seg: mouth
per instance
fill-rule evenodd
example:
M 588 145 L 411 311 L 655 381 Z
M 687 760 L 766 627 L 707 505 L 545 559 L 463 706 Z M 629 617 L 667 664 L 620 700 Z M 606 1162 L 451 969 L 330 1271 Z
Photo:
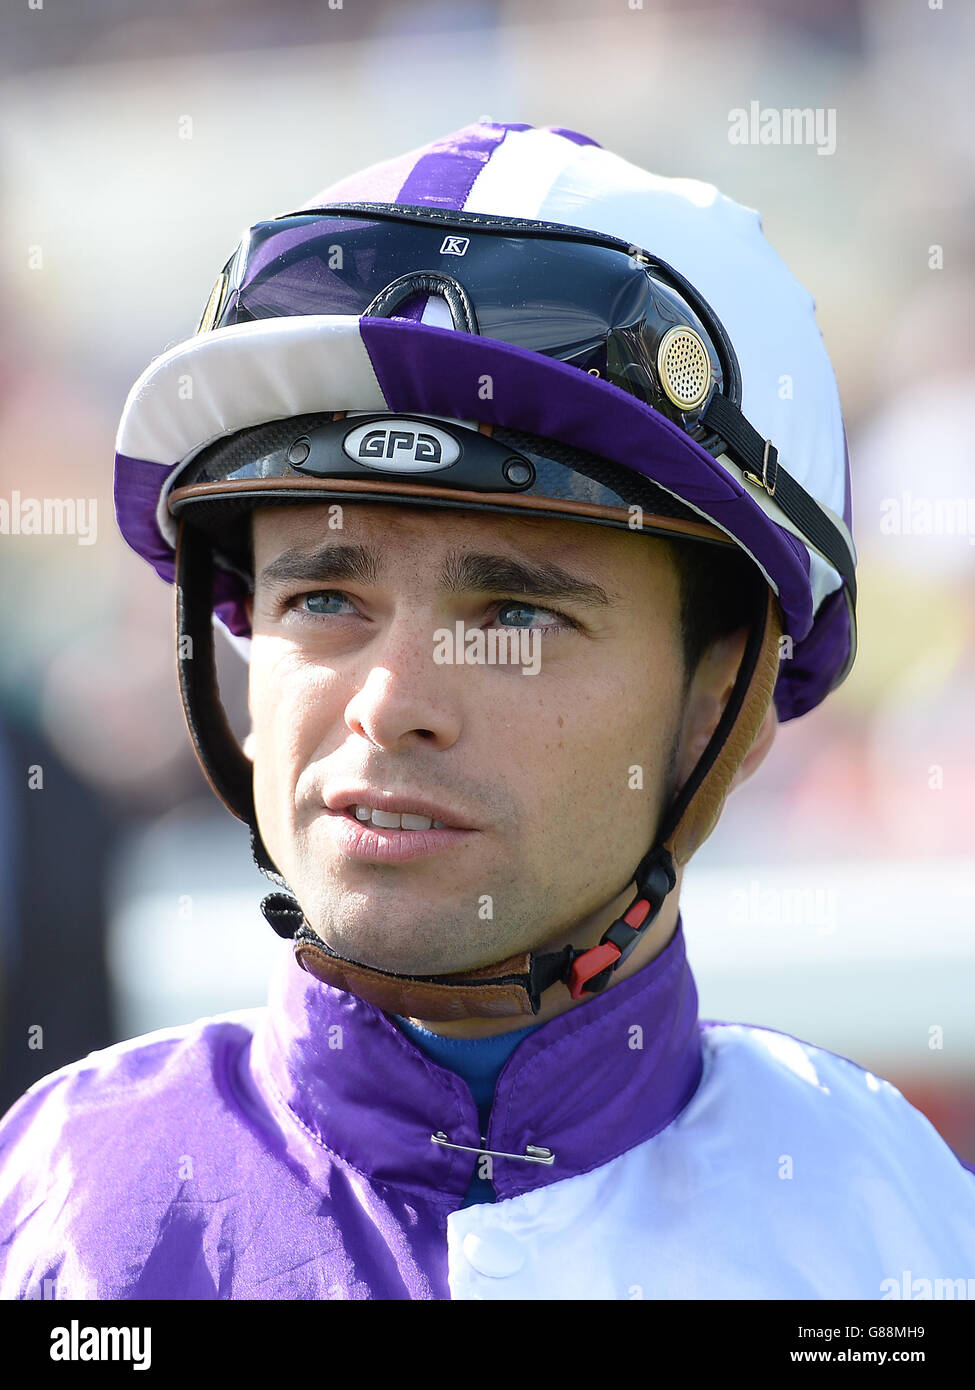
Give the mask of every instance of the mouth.
M 362 788 L 328 792 L 325 797 L 325 809 L 332 814 L 342 816 L 360 825 L 388 831 L 464 830 L 468 831 L 476 829 L 470 818 L 452 808 L 432 802 L 421 795 L 387 793 L 379 790 Z
M 420 796 L 393 794 L 370 789 L 355 788 L 329 792 L 325 799 L 325 819 L 332 848 L 349 864 L 357 862 L 390 867 L 451 852 L 476 840 L 476 828 L 468 817 L 446 806 L 435 804 Z

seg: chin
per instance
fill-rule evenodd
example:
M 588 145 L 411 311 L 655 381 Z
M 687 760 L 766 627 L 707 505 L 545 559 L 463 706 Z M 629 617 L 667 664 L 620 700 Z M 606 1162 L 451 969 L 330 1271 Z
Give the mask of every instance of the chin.
M 527 949 L 533 938 L 524 912 L 516 913 L 520 928 L 517 941 L 505 936 L 502 921 L 483 922 L 477 918 L 476 896 L 468 889 L 444 893 L 442 900 L 432 900 L 430 894 L 409 894 L 403 889 L 332 890 L 319 880 L 313 893 L 297 894 L 312 927 L 336 954 L 369 967 L 397 974 L 424 975 L 446 975 L 482 967 Z
M 426 932 L 419 933 L 415 925 L 403 923 L 399 928 L 387 913 L 377 908 L 374 913 L 367 911 L 359 921 L 351 922 L 346 918 L 338 926 L 332 914 L 327 914 L 324 921 L 314 928 L 331 949 L 344 958 L 372 968 L 397 974 L 422 975 L 449 974 L 466 967 L 466 961 L 456 957 L 456 950 L 447 954 L 444 949 L 443 928 L 438 926 L 435 939 Z
M 331 947 L 346 958 L 374 969 L 399 975 L 420 976 L 450 975 L 467 967 L 459 961 L 452 964 L 445 962 L 441 952 L 434 956 L 427 953 L 405 952 L 373 946 L 368 950 L 336 945 L 329 941 Z

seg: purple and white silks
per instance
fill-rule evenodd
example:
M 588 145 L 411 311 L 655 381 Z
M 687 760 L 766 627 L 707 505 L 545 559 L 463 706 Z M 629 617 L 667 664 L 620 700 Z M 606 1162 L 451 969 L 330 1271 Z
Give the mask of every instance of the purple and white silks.
M 884 1298 L 892 1280 L 975 1278 L 975 1180 L 927 1122 L 891 1085 L 839 1057 L 770 1030 L 698 1021 L 696 992 L 680 928 L 662 954 L 633 977 L 529 1033 L 500 1072 L 486 1147 L 519 1155 L 531 1144 L 552 1150 L 552 1165 L 494 1158 L 497 1203 L 461 1208 L 477 1156 L 431 1142 L 438 1131 L 456 1144 L 479 1144 L 476 1107 L 465 1081 L 428 1059 L 383 1012 L 300 971 L 286 945 L 267 1006 L 158 1032 L 100 1051 L 39 1081 L 0 1122 L 0 1297 L 114 1299 Z

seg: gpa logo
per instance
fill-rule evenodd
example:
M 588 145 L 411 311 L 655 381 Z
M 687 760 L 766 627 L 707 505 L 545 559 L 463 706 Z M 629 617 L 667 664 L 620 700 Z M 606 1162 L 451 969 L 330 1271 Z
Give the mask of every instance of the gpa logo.
M 388 472 L 418 473 L 439 470 L 450 466 L 460 457 L 460 443 L 448 433 L 426 423 L 407 419 L 397 419 L 389 422 L 363 424 L 348 433 L 343 440 L 343 451 L 354 461 L 366 467 Z
M 461 256 L 465 254 L 470 244 L 470 239 L 462 236 L 453 235 L 449 235 L 445 237 L 440 249 L 440 254 L 449 254 Z

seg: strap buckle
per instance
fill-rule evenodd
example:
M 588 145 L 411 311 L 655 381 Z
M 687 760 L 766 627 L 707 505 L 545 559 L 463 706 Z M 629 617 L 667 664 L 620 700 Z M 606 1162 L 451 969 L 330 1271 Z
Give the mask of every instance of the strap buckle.
M 612 974 L 638 943 L 643 927 L 648 924 L 646 920 L 651 913 L 651 903 L 642 897 L 636 900 L 622 917 L 616 920 L 604 934 L 598 945 L 578 954 L 572 963 L 567 983 L 572 999 L 580 999 L 585 992 L 600 993 L 606 988 Z
M 656 847 L 642 861 L 637 873 L 639 895 L 624 914 L 611 925 L 594 948 L 573 953 L 570 966 L 563 978 L 572 998 L 579 999 L 585 993 L 600 993 L 607 987 L 614 972 L 640 941 L 644 932 L 655 920 L 667 896 L 676 884 L 676 872 L 669 851 Z
M 777 452 L 770 438 L 764 442 L 761 477 L 750 471 L 743 469 L 743 476 L 756 485 L 764 488 L 770 497 L 774 498 L 776 489 L 778 469 Z M 773 473 L 771 487 L 768 478 L 770 457 L 773 465 Z

